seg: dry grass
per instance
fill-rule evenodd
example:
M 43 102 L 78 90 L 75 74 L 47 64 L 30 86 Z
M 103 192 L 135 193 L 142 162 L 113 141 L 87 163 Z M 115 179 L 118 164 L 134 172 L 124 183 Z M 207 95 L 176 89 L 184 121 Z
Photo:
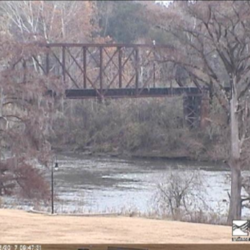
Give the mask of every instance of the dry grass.
M 94 243 L 98 244 L 103 243 L 127 243 L 140 244 L 155 243 L 231 243 L 231 227 L 188 223 L 140 218 L 116 216 L 112 217 L 88 216 L 54 216 L 30 213 L 18 210 L 0 209 L 0 243 L 48 243 L 86 243 L 84 244 Z

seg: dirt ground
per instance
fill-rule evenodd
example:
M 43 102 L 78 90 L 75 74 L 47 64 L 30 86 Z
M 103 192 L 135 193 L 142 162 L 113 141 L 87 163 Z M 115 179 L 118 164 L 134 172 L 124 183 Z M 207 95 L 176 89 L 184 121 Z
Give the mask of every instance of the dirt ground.
M 188 223 L 160 220 L 114 216 L 64 216 L 54 215 L 56 216 L 30 213 L 18 210 L 0 209 L 0 243 L 45 243 L 49 244 L 54 243 L 96 243 L 94 244 L 103 243 L 162 243 L 232 243 L 231 231 L 231 227 Z

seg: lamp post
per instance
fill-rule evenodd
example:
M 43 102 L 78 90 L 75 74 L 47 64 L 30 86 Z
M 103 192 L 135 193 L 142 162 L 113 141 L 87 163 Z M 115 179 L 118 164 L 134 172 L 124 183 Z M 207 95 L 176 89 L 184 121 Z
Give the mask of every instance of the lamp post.
M 56 162 L 54 167 L 53 165 L 51 168 L 51 213 L 54 214 L 54 168 L 56 172 L 57 169 L 58 171 L 58 162 Z

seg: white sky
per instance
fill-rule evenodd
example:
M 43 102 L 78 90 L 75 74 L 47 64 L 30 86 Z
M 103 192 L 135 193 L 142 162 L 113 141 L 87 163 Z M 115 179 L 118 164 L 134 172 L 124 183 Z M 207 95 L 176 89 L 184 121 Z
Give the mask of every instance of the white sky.
M 158 3 L 163 5 L 167 7 L 172 3 L 175 1 L 173 0 L 169 0 L 167 1 L 155 1 L 155 3 Z M 195 0 L 188 0 L 189 3 L 194 3 L 197 1 Z
M 159 3 L 165 5 L 167 8 L 171 3 L 175 2 L 173 0 L 169 0 L 167 1 L 156 1 L 154 2 Z

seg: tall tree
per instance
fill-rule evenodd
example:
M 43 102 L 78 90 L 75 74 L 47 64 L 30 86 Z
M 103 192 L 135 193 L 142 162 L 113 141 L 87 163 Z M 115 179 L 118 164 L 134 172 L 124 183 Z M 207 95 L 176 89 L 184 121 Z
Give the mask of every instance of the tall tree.
M 230 120 L 231 140 L 231 149 L 227 160 L 231 170 L 231 183 L 230 206 L 228 220 L 229 224 L 234 219 L 241 219 L 242 202 L 244 202 L 241 197 L 241 172 L 245 165 L 246 148 L 248 147 L 249 109 L 250 65 L 250 55 L 249 51 L 250 39 L 250 5 L 248 1 L 199 1 L 194 3 L 182 2 L 176 2 L 165 9 L 154 20 L 159 28 L 171 34 L 175 39 L 175 44 L 171 44 L 169 48 L 168 54 L 163 56 L 162 60 L 175 63 L 184 68 L 188 73 L 192 81 L 199 87 L 205 86 L 209 88 L 211 92 L 218 100 L 228 115 Z
M 8 35 L 2 35 L 0 39 L 0 56 L 1 60 L 0 77 L 0 179 L 0 195 L 11 194 L 16 191 L 26 197 L 40 199 L 48 199 L 49 187 L 38 165 L 49 167 L 51 163 L 51 148 L 48 139 L 51 129 L 51 115 L 54 109 L 56 100 L 45 94 L 49 90 L 60 92 L 54 79 L 40 76 L 34 71 L 23 68 L 26 64 L 26 60 L 32 55 L 39 55 L 41 52 L 39 47 L 17 43 Z M 15 65 L 18 60 L 22 67 Z

